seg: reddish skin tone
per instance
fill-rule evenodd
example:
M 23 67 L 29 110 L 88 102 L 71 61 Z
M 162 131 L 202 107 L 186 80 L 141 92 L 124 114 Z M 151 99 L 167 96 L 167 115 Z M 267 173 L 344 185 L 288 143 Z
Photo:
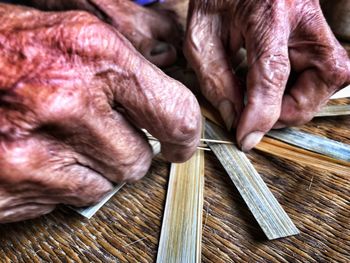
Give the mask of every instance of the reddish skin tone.
M 50 212 L 59 203 L 81 206 L 89 205 L 98 201 L 112 186 L 110 182 L 135 181 L 143 177 L 149 168 L 152 157 L 151 149 L 140 129 L 145 128 L 162 143 L 162 154 L 171 162 L 185 161 L 193 154 L 199 141 L 201 121 L 199 106 L 194 96 L 180 83 L 168 77 L 141 56 L 123 36 L 114 28 L 102 22 L 94 16 L 82 11 L 47 13 L 0 3 L 0 65 L 2 69 L 0 82 L 0 223 L 11 222 L 35 217 Z
M 185 46 L 185 53 L 199 78 L 202 92 L 211 103 L 219 110 L 229 129 L 237 128 L 236 135 L 239 145 L 246 151 L 251 149 L 261 140 L 262 136 L 272 128 L 278 128 L 303 124 L 311 120 L 316 112 L 326 103 L 332 94 L 350 83 L 350 65 L 348 56 L 335 38 L 324 18 L 318 2 L 314 0 L 268 0 L 264 1 L 238 0 L 205 1 L 201 0 L 191 0 L 190 7 L 188 28 Z M 249 69 L 246 87 L 241 87 L 233 71 L 230 61 L 234 60 L 238 50 L 242 45 L 246 46 Z M 291 70 L 297 73 L 297 80 L 286 91 L 286 86 Z M 244 89 L 247 94 L 247 104 L 243 107 L 243 95 Z
M 150 9 L 138 5 L 128 0 L 30 0 L 29 4 L 43 10 L 85 10 L 95 15 L 105 22 L 113 26 L 128 39 L 141 54 L 155 65 L 162 67 L 172 65 L 176 60 L 177 56 L 175 47 L 180 46 L 179 40 L 180 36 L 178 27 L 168 12 L 156 12 Z

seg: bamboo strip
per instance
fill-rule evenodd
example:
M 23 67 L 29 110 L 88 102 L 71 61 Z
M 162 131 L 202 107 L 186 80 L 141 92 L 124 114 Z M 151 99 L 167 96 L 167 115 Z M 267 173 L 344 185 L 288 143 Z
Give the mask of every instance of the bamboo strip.
M 294 129 L 287 128 L 289 129 L 277 130 L 272 130 L 267 134 L 268 136 L 299 147 L 334 158 L 335 159 L 342 160 L 346 162 L 350 162 L 350 145 L 349 145 L 336 141 L 323 137 L 307 133 Z
M 331 99 L 335 99 L 344 98 L 350 97 L 350 85 L 348 85 L 348 86 L 339 91 L 332 96 Z
M 69 207 L 74 210 L 81 215 L 89 219 L 91 219 L 96 212 L 107 202 L 125 185 L 125 184 L 126 183 L 116 184 L 112 191 L 108 193 L 103 197 L 101 201 L 94 205 L 87 207 L 79 208 L 73 207 Z M 157 141 L 149 141 L 150 144 L 152 148 L 153 154 L 155 156 L 159 154 L 161 149 L 160 143 Z
M 298 234 L 299 231 L 278 202 L 244 153 L 237 149 L 238 148 L 234 145 L 212 143 L 208 142 L 208 144 L 221 163 L 240 193 L 253 215 L 269 240 Z M 221 128 L 216 125 L 206 121 L 205 131 L 206 137 L 210 139 L 214 138 L 216 139 L 228 141 L 230 139 L 225 134 Z
M 350 176 L 350 163 L 338 160 L 322 155 L 305 150 L 279 141 L 271 138 L 266 137 L 257 145 L 256 149 L 262 152 L 275 155 L 275 156 L 295 162 L 301 165 L 311 166 L 319 170 L 324 170 L 332 172 L 341 175 Z
M 203 194 L 204 188 L 204 151 L 197 151 L 189 161 L 179 164 L 172 163 L 171 167 L 168 190 L 160 238 L 157 259 L 157 263 L 188 262 L 201 262 L 201 247 L 202 225 Z
M 350 105 L 328 105 L 330 106 L 325 106 L 322 110 L 315 115 L 315 117 L 324 117 L 335 116 L 339 116 L 350 115 Z
M 78 208 L 73 207 L 71 208 L 84 217 L 88 219 L 90 219 L 95 215 L 97 211 L 101 209 L 104 204 L 110 200 L 125 184 L 123 183 L 121 184 L 117 184 L 113 189 L 113 190 L 104 196 L 102 200 L 96 204 L 88 207 Z

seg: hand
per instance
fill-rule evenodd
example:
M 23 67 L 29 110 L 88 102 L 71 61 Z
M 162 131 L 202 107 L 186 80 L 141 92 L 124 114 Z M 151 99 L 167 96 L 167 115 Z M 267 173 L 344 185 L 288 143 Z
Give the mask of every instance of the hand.
M 142 55 L 157 66 L 164 67 L 168 66 L 174 63 L 177 57 L 176 46 L 179 46 L 180 35 L 178 27 L 172 18 L 165 12 L 156 12 L 150 9 L 142 7 L 128 0 L 50 0 L 31 0 L 30 3 L 35 6 L 45 10 L 68 10 L 77 9 L 87 11 L 97 16 L 102 20 L 114 27 L 127 38 Z
M 199 142 L 201 117 L 198 104 L 194 96 L 180 83 L 168 77 L 142 57 L 123 36 L 111 27 L 85 12 L 44 13 L 27 8 L 19 8 L 10 5 L 0 4 L 0 63 L 2 71 L 0 81 L 0 222 L 10 222 L 34 217 L 49 212 L 59 203 L 81 206 L 89 205 L 98 201 L 112 187 L 110 182 L 136 181 L 145 175 L 151 163 L 152 155 L 151 149 L 140 128 L 145 128 L 161 142 L 163 154 L 167 160 L 176 162 L 188 159 L 194 152 Z
M 200 80 L 202 93 L 220 112 L 228 128 L 237 127 L 236 135 L 238 143 L 244 151 L 250 150 L 260 141 L 263 135 L 271 129 L 303 124 L 311 120 L 316 112 L 326 103 L 330 96 L 350 82 L 350 65 L 348 56 L 335 38 L 328 26 L 322 14 L 318 1 L 314 0 L 276 1 L 229 0 L 225 1 L 219 0 L 213 1 L 191 0 L 190 7 L 188 29 L 185 45 L 185 53 Z M 233 71 L 231 61 L 235 59 L 238 51 L 244 45 L 246 49 L 249 71 L 247 77 L 247 83 L 245 88 L 241 86 Z M 293 80 L 288 78 L 291 71 L 298 76 Z M 247 103 L 243 106 L 243 95 L 246 91 Z

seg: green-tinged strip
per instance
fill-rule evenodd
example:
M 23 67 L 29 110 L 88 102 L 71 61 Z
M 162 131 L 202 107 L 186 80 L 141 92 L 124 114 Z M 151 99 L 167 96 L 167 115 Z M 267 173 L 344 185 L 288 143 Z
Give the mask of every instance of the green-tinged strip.
M 220 144 L 207 142 L 209 146 L 221 163 L 233 182 L 260 226 L 269 240 L 298 234 L 299 231 L 281 206 L 271 192 L 244 153 L 239 150 L 235 145 Z M 230 141 L 230 139 L 224 131 L 218 126 L 208 121 L 206 121 L 205 132 L 206 139 L 215 139 L 219 140 Z
M 346 144 L 333 140 L 323 137 L 304 132 L 294 129 L 289 128 L 287 129 L 277 130 L 273 130 L 268 133 L 268 136 L 298 147 L 311 151 L 343 161 L 350 162 L 350 145 Z

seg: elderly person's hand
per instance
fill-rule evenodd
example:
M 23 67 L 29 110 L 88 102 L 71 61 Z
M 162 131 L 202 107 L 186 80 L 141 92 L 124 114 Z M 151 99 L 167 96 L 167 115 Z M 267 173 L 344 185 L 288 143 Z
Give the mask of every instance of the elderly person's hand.
M 199 107 L 195 98 L 183 85 L 168 77 L 141 56 L 124 37 L 114 29 L 93 16 L 82 11 L 75 11 L 60 13 L 45 13 L 28 8 L 15 7 L 11 5 L 0 4 L 0 63 L 2 72 L 0 76 L 0 222 L 16 221 L 34 217 L 49 212 L 59 203 L 81 206 L 89 205 L 99 200 L 112 186 L 110 182 L 133 181 L 143 177 L 151 164 L 152 151 L 140 128 L 145 128 L 161 142 L 163 155 L 170 161 L 184 161 L 193 154 L 199 141 L 201 121 Z
M 156 65 L 162 67 L 168 66 L 174 63 L 177 57 L 176 50 L 176 46 L 180 46 L 180 35 L 178 27 L 168 12 L 156 12 L 150 9 L 140 6 L 129 0 L 31 0 L 25 2 L 44 10 L 66 10 L 77 9 L 87 11 L 95 15 L 105 22 L 113 26 L 129 40 L 143 56 Z
M 313 118 L 314 114 L 326 103 L 330 96 L 350 82 L 350 66 L 347 54 L 335 38 L 325 20 L 317 0 L 268 0 L 264 1 L 242 0 L 216 0 L 212 1 L 196 0 L 191 0 L 190 7 L 187 37 L 185 45 L 185 53 L 197 74 L 200 81 L 202 93 L 220 112 L 228 128 L 237 127 L 236 137 L 239 144 L 245 151 L 251 149 L 261 140 L 262 136 L 272 128 L 279 128 L 287 126 L 304 124 Z M 241 46 L 245 46 L 247 51 L 248 71 L 246 87 L 242 87 L 232 68 L 232 62 Z M 296 73 L 296 78 L 288 78 L 291 72 Z M 243 98 L 246 91 L 246 105 Z

